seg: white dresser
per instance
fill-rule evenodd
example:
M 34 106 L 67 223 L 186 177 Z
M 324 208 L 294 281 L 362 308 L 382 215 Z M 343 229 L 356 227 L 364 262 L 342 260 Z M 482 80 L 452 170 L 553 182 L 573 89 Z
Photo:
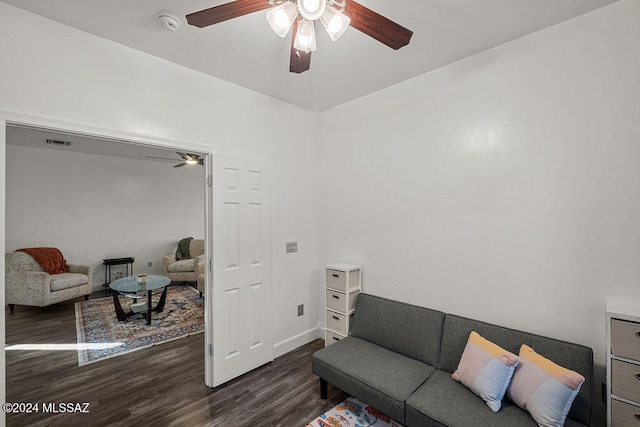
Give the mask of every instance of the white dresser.
M 351 317 L 355 310 L 355 303 L 357 296 L 361 290 L 361 270 L 360 266 L 346 263 L 334 263 L 326 266 L 326 310 L 325 347 L 344 338 L 349 334 Z
M 640 427 L 640 307 L 616 303 L 606 303 L 607 341 L 607 426 L 612 427 Z

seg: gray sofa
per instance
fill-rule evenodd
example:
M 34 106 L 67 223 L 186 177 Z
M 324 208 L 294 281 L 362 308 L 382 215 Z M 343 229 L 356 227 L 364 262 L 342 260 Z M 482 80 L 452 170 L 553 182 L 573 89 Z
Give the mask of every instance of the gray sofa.
M 481 336 L 517 355 L 521 345 L 526 344 L 543 356 L 562 366 L 582 374 L 586 379 L 575 399 L 565 422 L 565 426 L 578 426 L 591 425 L 591 413 L 593 394 L 593 353 L 592 348 L 507 328 L 426 308 L 390 300 L 363 293 L 358 296 L 350 336 L 320 350 L 313 355 L 312 372 L 320 377 L 321 397 L 327 397 L 327 383 L 331 383 L 352 396 L 370 405 L 406 426 L 538 426 L 529 414 L 505 399 L 500 412 L 494 413 L 481 398 L 450 377 L 458 365 L 471 331 L 477 331 Z

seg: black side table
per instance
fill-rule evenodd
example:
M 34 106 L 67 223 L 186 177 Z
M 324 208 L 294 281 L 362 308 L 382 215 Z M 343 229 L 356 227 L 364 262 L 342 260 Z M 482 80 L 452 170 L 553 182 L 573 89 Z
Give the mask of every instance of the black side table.
M 118 265 L 125 265 L 126 276 L 133 276 L 133 265 L 134 261 L 135 261 L 133 257 L 124 257 L 122 258 L 103 259 L 103 264 L 105 267 L 105 279 L 104 286 L 109 293 L 111 293 L 111 288 L 109 287 L 111 275 L 111 266 Z

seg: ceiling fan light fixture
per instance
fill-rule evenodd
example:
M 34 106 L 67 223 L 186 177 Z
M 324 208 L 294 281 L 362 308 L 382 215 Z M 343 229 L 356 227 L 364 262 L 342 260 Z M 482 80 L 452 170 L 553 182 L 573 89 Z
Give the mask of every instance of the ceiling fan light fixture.
M 297 0 L 297 7 L 299 11 L 301 16 L 307 20 L 314 21 L 320 18 L 324 14 L 327 7 L 326 0 Z
M 290 1 L 285 1 L 284 3 L 272 8 L 266 12 L 266 18 L 273 31 L 280 37 L 285 37 L 292 25 L 298 13 L 296 5 Z
M 312 21 L 302 19 L 299 23 L 296 34 L 295 33 L 294 48 L 307 53 L 312 51 L 316 51 L 316 39 L 314 26 L 314 22 Z
M 325 28 L 328 34 L 332 41 L 335 41 L 341 37 L 349 26 L 351 21 L 349 17 L 332 7 L 327 7 L 325 13 L 319 18 Z

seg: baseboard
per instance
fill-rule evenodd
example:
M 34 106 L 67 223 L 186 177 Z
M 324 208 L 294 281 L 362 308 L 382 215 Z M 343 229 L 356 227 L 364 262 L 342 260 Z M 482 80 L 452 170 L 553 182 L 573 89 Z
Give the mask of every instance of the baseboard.
M 285 354 L 289 352 L 318 338 L 318 331 L 319 327 L 317 326 L 294 336 L 274 344 L 273 347 L 273 357 L 276 358 Z
M 107 289 L 108 288 L 103 285 L 105 284 L 92 284 L 92 292 L 103 291 Z

